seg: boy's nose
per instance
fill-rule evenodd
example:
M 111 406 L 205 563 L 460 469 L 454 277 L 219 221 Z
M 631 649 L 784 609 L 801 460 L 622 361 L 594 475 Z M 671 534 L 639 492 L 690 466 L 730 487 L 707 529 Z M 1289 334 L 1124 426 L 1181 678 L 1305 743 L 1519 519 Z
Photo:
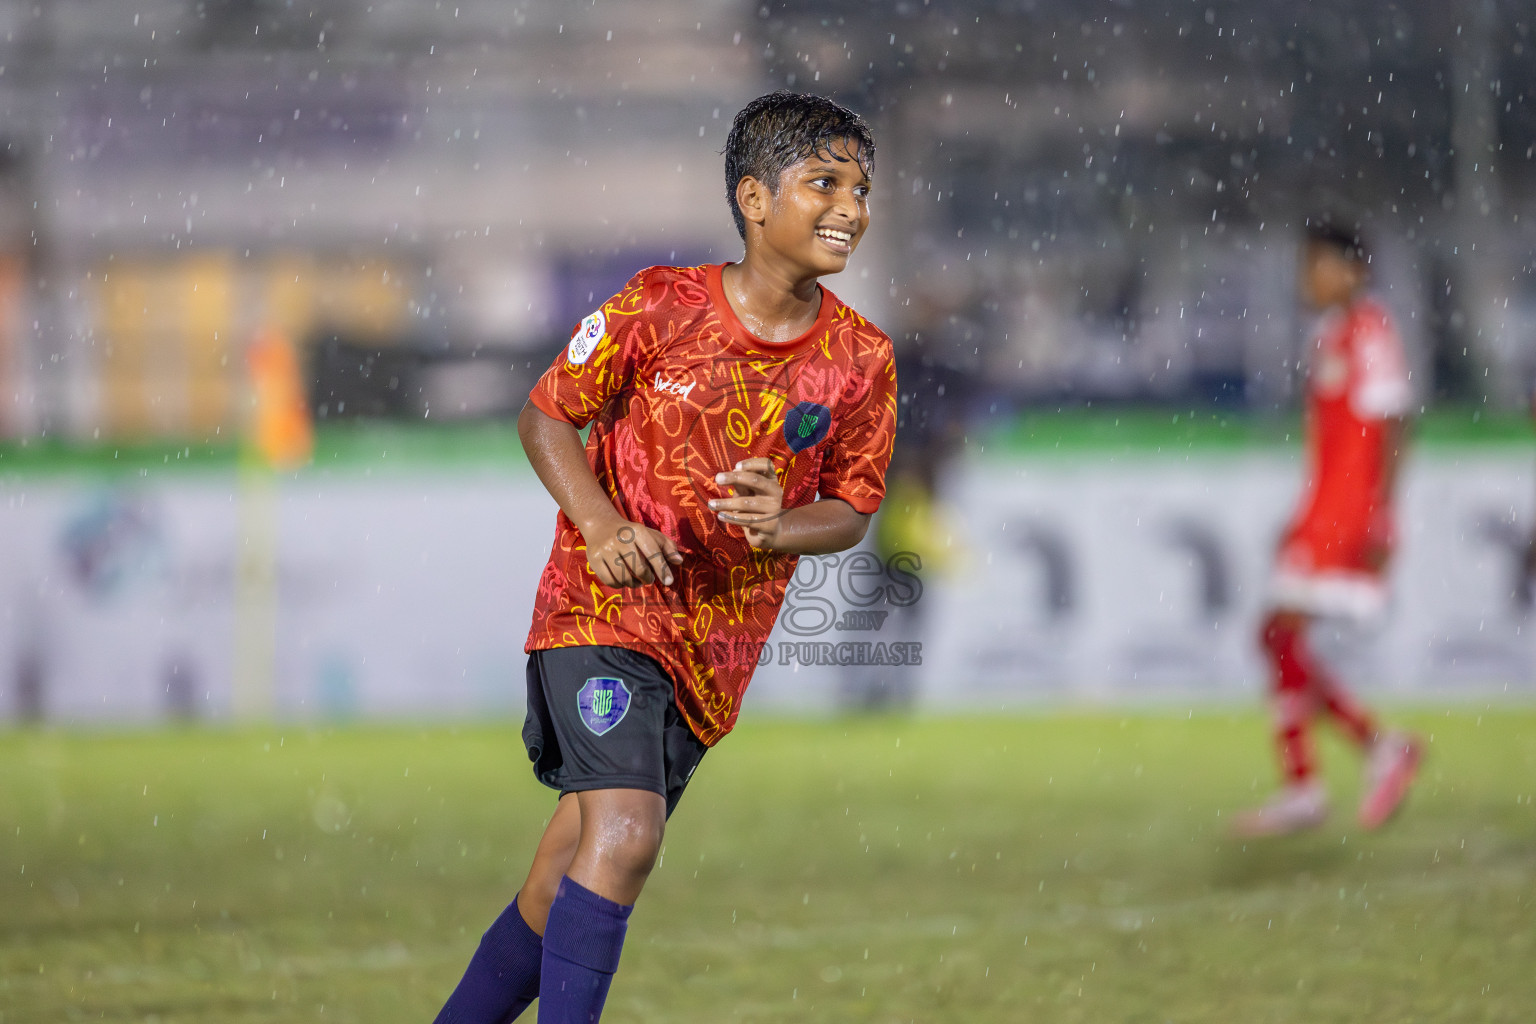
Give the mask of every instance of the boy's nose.
M 847 219 L 850 230 L 857 230 L 861 221 L 859 206 L 856 198 L 852 192 L 847 190 L 838 190 L 834 196 L 834 209 L 843 214 Z

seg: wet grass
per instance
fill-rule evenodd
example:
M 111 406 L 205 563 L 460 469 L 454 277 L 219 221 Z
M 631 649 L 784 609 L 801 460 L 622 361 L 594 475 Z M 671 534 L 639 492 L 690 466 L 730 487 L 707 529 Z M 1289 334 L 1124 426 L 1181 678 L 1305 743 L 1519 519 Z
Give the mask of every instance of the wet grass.
M 1334 823 L 1308 836 L 1247 846 L 1224 838 L 1225 815 L 1264 789 L 1270 770 L 1258 715 L 1077 713 L 988 720 L 749 721 L 707 760 L 671 825 L 663 862 L 636 911 L 606 1021 L 1304 1022 L 1530 1020 L 1536 985 L 1536 710 L 1461 709 L 1403 716 L 1434 739 L 1422 782 L 1403 817 L 1376 835 L 1353 827 L 1354 758 L 1337 746 L 1324 749 L 1339 810 Z M 529 778 L 514 724 L 459 729 L 384 727 L 175 730 L 142 733 L 13 732 L 0 735 L 0 1014 L 2 1023 L 80 1020 L 185 1022 L 430 1021 L 488 921 L 512 895 L 552 800 Z

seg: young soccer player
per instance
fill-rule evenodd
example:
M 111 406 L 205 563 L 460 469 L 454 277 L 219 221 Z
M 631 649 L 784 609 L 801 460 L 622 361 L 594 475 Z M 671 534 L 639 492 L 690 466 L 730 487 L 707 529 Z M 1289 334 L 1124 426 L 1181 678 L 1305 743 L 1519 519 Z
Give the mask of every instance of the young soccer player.
M 1243 837 L 1284 834 L 1319 825 L 1329 812 L 1326 791 L 1316 776 L 1310 721 L 1319 713 L 1327 713 L 1365 756 L 1365 786 L 1358 819 L 1366 828 L 1380 827 L 1398 808 L 1416 772 L 1422 749 L 1416 737 L 1382 729 L 1373 715 L 1350 695 L 1308 648 L 1308 626 L 1320 615 L 1369 621 L 1385 609 L 1385 570 L 1394 545 L 1393 493 L 1411 393 L 1401 342 L 1386 309 L 1366 295 L 1370 258 L 1357 233 L 1324 223 L 1308 229 L 1300 271 L 1302 297 L 1323 315 L 1311 348 L 1307 381 L 1306 438 L 1310 481 L 1281 543 L 1260 639 L 1271 670 L 1276 738 L 1283 779 L 1282 789 L 1267 803 L 1238 815 L 1234 828 Z
M 823 97 L 779 92 L 754 100 L 734 119 L 725 150 L 727 198 L 746 251 L 738 264 L 644 270 L 585 320 L 535 388 L 519 419 L 519 433 L 536 472 L 560 507 L 552 554 L 539 582 L 528 652 L 528 716 L 522 733 L 538 779 L 561 793 L 523 887 L 485 934 L 463 978 L 438 1017 L 439 1024 L 501 1024 L 539 998 L 539 1022 L 598 1021 L 619 960 L 629 914 L 658 856 L 665 824 L 704 753 L 730 731 L 799 555 L 836 552 L 857 545 L 881 499 L 894 436 L 895 374 L 890 339 L 817 282 L 843 269 L 866 230 L 874 144 L 862 118 Z M 577 430 L 592 424 L 584 446 Z

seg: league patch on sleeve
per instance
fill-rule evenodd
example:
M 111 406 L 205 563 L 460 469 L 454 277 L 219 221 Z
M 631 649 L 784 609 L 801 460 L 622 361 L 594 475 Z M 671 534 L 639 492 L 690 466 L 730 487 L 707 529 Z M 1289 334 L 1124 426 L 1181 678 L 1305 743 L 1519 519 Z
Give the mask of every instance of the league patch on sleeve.
M 599 309 L 583 319 L 572 337 L 568 347 L 567 359 L 570 364 L 584 364 L 587 360 L 606 339 L 606 317 Z

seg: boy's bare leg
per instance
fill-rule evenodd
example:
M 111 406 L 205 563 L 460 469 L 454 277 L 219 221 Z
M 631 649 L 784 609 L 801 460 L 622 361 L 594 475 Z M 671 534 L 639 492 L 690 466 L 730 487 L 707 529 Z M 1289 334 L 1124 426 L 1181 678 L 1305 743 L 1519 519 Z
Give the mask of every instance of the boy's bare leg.
M 635 902 L 659 855 L 666 822 L 666 799 L 655 792 L 631 789 L 590 790 L 574 794 L 579 802 L 580 838 L 574 855 L 564 873 L 574 881 L 593 892 L 616 903 L 630 906 Z
M 580 839 L 546 912 L 539 994 L 541 1023 L 598 1020 L 619 961 L 631 909 L 657 860 L 665 827 L 666 801 L 660 794 L 635 789 L 606 789 L 576 793 Z M 547 860 L 551 868 L 559 861 L 554 855 Z
M 577 794 L 566 794 L 559 799 L 555 812 L 546 826 L 537 848 L 527 877 L 518 893 L 517 906 L 524 920 L 541 937 L 545 930 L 549 907 L 555 896 L 561 877 L 567 873 L 576 851 L 580 836 L 581 816 Z
M 566 875 L 601 896 L 625 905 L 634 904 L 658 856 L 665 823 L 665 799 L 650 791 L 614 789 L 567 794 L 560 799 L 538 845 L 530 870 L 518 896 L 519 911 L 532 929 L 542 935 L 561 877 Z
M 634 904 L 656 860 L 664 833 L 666 813 L 665 798 L 646 790 L 612 789 L 567 794 L 560 799 L 538 845 L 530 870 L 518 897 L 519 910 L 530 927 L 541 936 L 561 877 L 566 875 L 601 896 L 626 905 Z

